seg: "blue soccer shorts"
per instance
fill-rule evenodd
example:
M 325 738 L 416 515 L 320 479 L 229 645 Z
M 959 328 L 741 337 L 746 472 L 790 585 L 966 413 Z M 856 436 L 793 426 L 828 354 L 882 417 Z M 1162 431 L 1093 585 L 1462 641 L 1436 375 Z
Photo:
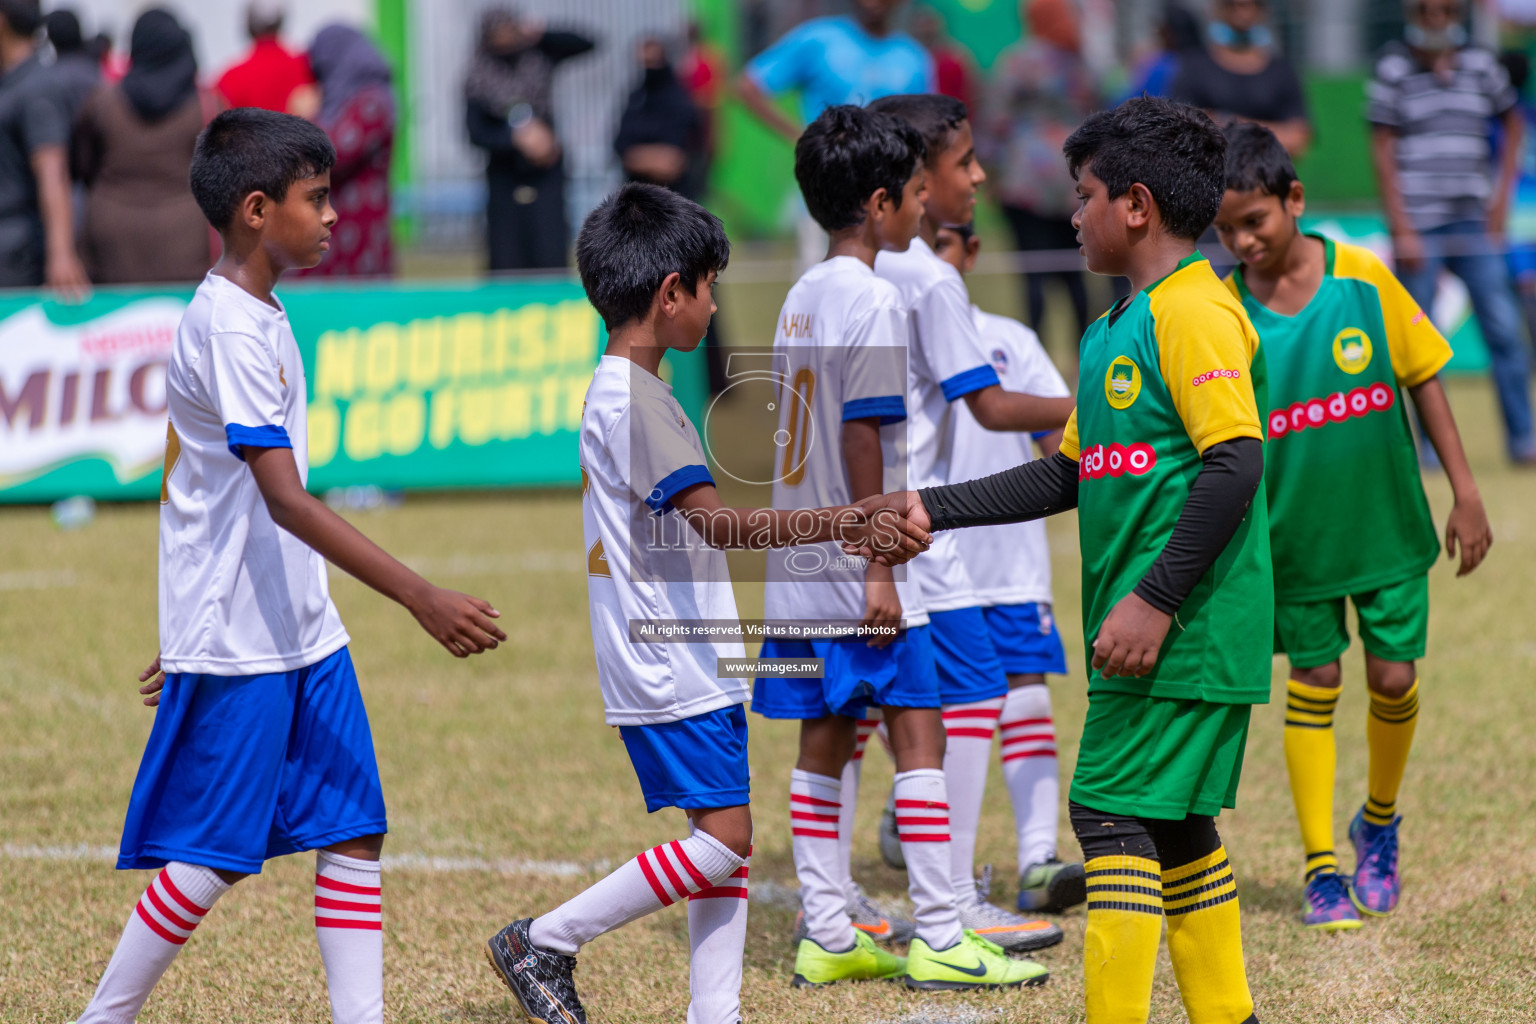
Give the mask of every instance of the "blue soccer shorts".
M 248 676 L 218 676 L 168 672 L 129 804 L 117 866 L 122 869 L 154 868 L 173 860 L 235 872 L 258 873 L 267 859 L 387 831 L 386 813 L 368 721 L 349 652 L 345 647 L 314 664 L 294 671 Z
M 984 607 L 983 613 L 997 654 L 1006 674 L 1066 674 L 1067 670 L 1064 647 L 1053 616 L 1051 605 L 1047 603 L 1023 603 Z
M 1007 675 L 994 647 L 986 619 L 980 606 L 929 613 L 942 705 L 964 704 L 1007 696 L 1008 688 Z
M 739 704 L 672 722 L 619 727 L 650 813 L 671 806 L 687 809 L 725 808 L 749 804 L 750 784 L 747 722 L 743 705 Z
M 932 635 L 929 625 L 907 627 L 886 647 L 870 647 L 866 639 L 805 640 L 766 639 L 759 656 L 765 658 L 824 659 L 824 678 L 764 676 L 755 681 L 751 710 L 768 718 L 808 720 L 835 714 L 861 719 L 868 707 L 938 708 L 940 701 Z

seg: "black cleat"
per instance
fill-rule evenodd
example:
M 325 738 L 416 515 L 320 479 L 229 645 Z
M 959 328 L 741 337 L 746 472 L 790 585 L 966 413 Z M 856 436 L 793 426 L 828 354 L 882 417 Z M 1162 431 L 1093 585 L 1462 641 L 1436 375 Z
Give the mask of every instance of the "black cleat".
M 488 941 L 487 958 L 513 994 L 524 1013 L 533 1021 L 543 1024 L 587 1024 L 587 1017 L 575 989 L 572 974 L 576 966 L 576 958 L 538 948 L 531 943 L 529 935 L 532 917 L 512 922 Z

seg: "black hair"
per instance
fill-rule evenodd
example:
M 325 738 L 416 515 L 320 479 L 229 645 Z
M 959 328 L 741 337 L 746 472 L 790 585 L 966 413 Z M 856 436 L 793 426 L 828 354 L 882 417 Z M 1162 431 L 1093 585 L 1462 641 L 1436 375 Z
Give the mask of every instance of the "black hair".
M 675 271 L 690 294 L 695 294 L 697 284 L 711 273 L 725 270 L 731 249 L 721 221 L 700 205 L 665 188 L 647 183 L 628 183 L 606 198 L 587 216 L 576 241 L 576 261 L 581 280 L 590 301 L 610 331 L 646 315 L 666 277 Z
M 931 163 L 947 148 L 956 133 L 967 120 L 966 105 L 951 97 L 938 94 L 906 94 L 883 97 L 870 103 L 867 110 L 890 115 L 905 122 L 917 130 L 926 148 L 926 159 Z
M 12 32 L 19 36 L 28 37 L 35 35 L 43 23 L 40 0 L 0 0 L 0 17 L 3 17 Z
M 330 171 L 335 162 L 335 149 L 324 131 L 304 118 L 252 107 L 242 107 L 221 112 L 203 129 L 196 142 L 189 174 L 191 191 L 205 217 L 216 230 L 226 230 L 247 195 L 259 191 L 280 204 L 285 198 L 289 187 L 300 180 Z
M 1105 184 L 1110 199 L 1120 198 L 1138 181 L 1147 188 L 1158 207 L 1165 229 L 1176 237 L 1196 240 L 1213 221 L 1224 197 L 1226 140 L 1214 122 L 1199 108 L 1163 99 L 1144 96 L 1127 100 L 1118 107 L 1090 115 L 1067 139 L 1062 147 L 1074 179 L 1087 168 Z
M 1284 200 L 1298 177 L 1290 157 L 1273 132 L 1261 124 L 1237 121 L 1231 124 L 1224 130 L 1227 146 L 1225 161 L 1227 189 L 1242 192 L 1260 191 Z
M 939 230 L 950 231 L 957 235 L 963 245 L 968 245 L 970 241 L 976 234 L 974 220 L 963 224 L 945 224 L 940 226 Z
M 856 226 L 864 222 L 864 205 L 876 190 L 884 188 L 896 207 L 901 205 L 904 188 L 924 155 L 924 145 L 918 131 L 903 121 L 853 105 L 830 106 L 806 128 L 795 145 L 794 173 L 812 218 L 826 231 L 833 232 Z
M 80 21 L 73 11 L 66 9 L 57 9 L 44 16 L 44 23 L 49 41 L 56 53 L 61 54 L 84 52 L 84 42 Z

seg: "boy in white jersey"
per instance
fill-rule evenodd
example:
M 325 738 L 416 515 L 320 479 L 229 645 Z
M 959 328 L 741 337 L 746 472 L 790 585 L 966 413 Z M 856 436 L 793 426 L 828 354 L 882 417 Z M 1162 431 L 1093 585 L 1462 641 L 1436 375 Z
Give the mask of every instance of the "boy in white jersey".
M 849 630 L 828 640 L 767 639 L 762 658 L 824 659 L 824 678 L 758 678 L 752 708 L 768 717 L 801 720 L 800 754 L 791 781 L 792 846 L 801 889 L 806 935 L 798 943 L 793 984 L 805 987 L 850 980 L 901 977 L 909 988 L 950 989 L 1041 984 L 1048 974 L 1039 964 L 1008 959 L 997 946 L 962 928 L 949 882 L 948 809 L 942 765 L 944 739 L 929 630 L 916 590 L 883 566 L 844 557 L 836 544 L 815 551 L 769 552 L 764 618 L 818 629 Z M 774 343 L 780 414 L 773 500 L 775 509 L 848 503 L 903 475 L 905 315 L 895 288 L 873 274 L 876 252 L 903 249 L 915 235 L 921 212 L 923 142 L 904 122 L 852 106 L 837 106 L 818 116 L 797 141 L 795 172 L 808 209 L 830 237 L 827 259 L 805 273 L 787 295 Z M 883 708 L 896 762 L 895 799 L 900 816 L 916 924 L 907 959 L 884 952 L 850 920 L 848 868 L 840 838 L 844 770 L 854 751 L 858 719 L 870 704 Z
M 978 423 L 989 431 L 1053 430 L 1064 425 L 1073 405 L 1071 398 L 1033 396 L 1003 390 L 977 330 L 966 288 L 956 269 L 935 255 L 932 248 L 939 226 L 972 222 L 977 189 L 986 177 L 976 159 L 964 104 L 942 95 L 886 96 L 868 107 L 911 123 L 925 141 L 927 196 L 919 235 L 905 252 L 881 252 L 876 261 L 876 273 L 897 286 L 907 307 L 910 332 L 908 426 L 911 486 L 937 485 L 953 479 L 958 440 L 954 405 L 962 400 Z M 976 591 L 953 537 L 940 535 L 909 571 L 920 584 L 933 635 L 947 738 L 944 766 L 951 811 L 951 879 L 963 923 L 1010 950 L 1038 949 L 1062 941 L 1062 931 L 1050 922 L 1023 918 L 982 900 L 974 878 L 974 849 L 992 741 L 1010 685 L 992 643 Z
M 744 704 L 749 695 L 745 680 L 731 675 L 725 661 L 745 657 L 741 642 L 669 642 L 648 638 L 646 623 L 736 622 L 737 616 L 723 549 L 777 547 L 857 538 L 889 561 L 903 561 L 926 545 L 926 534 L 904 534 L 901 522 L 868 523 L 844 507 L 780 511 L 723 507 L 714 485 L 698 434 L 658 373 L 665 351 L 696 349 L 714 311 L 712 287 L 730 252 L 721 223 L 701 207 L 660 187 L 632 183 L 618 190 L 590 214 L 577 241 L 577 263 L 587 295 L 609 329 L 609 342 L 587 393 L 580 434 L 584 524 L 592 631 L 607 722 L 620 728 L 650 811 L 677 806 L 690 818 L 690 836 L 646 851 L 568 902 L 541 917 L 514 921 L 489 941 L 490 960 L 530 1018 L 554 1024 L 586 1022 L 571 976 L 577 951 L 591 939 L 679 900 L 687 899 L 692 950 L 689 1024 L 737 1024 L 746 921 L 747 866 L 752 840 Z
M 1052 615 L 1051 568 L 1043 520 L 962 531 L 957 542 L 1010 687 L 998 721 L 1002 768 L 1015 816 L 1019 881 L 1018 910 L 1058 912 L 1085 900 L 1082 864 L 1062 864 L 1056 856 L 1059 786 L 1054 726 L 1045 675 L 1066 673 L 1065 651 Z M 1011 391 L 1066 398 L 1072 394 L 1033 331 L 1013 319 L 984 312 L 973 305 L 971 315 L 1002 387 Z M 1035 443 L 1047 457 L 1059 448 L 1062 431 L 998 434 L 985 431 L 966 408 L 957 408 L 952 473 L 969 478 L 985 476 L 1033 460 Z M 974 267 L 981 243 L 970 224 L 940 228 L 933 251 L 964 275 Z
M 220 113 L 199 136 L 190 172 L 192 194 L 223 241 L 223 255 L 199 287 L 180 324 L 167 373 L 169 429 L 161 499 L 159 558 L 160 655 L 140 679 L 156 717 L 130 798 L 118 868 L 162 867 L 135 909 L 80 1024 L 122 1024 L 134 1020 L 151 990 L 216 900 L 270 857 L 316 849 L 315 924 L 336 1023 L 373 1024 L 383 1021 L 380 851 L 387 826 L 373 746 L 343 627 L 328 594 L 326 560 L 406 606 L 426 630 L 457 657 L 492 649 L 505 638 L 486 602 L 434 587 L 375 546 L 303 488 L 307 473 L 306 380 L 297 344 L 273 287 L 283 271 L 318 264 L 337 218 L 327 199 L 334 150 L 323 131 L 301 118 L 249 108 Z

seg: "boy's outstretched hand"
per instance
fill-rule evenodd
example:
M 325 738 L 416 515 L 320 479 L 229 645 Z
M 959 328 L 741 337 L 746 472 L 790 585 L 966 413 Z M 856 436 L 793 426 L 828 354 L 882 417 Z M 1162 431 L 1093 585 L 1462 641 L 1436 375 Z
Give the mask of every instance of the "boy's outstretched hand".
M 139 693 L 144 696 L 143 705 L 156 708 L 160 699 L 160 693 L 165 681 L 165 676 L 161 668 L 161 658 L 158 652 L 152 663 L 139 675 L 138 679 L 143 685 L 139 688 Z
M 853 507 L 859 510 L 873 526 L 888 533 L 893 529 L 900 529 L 903 543 L 913 539 L 919 544 L 903 556 L 891 561 L 884 553 L 867 542 L 861 543 L 846 534 L 841 539 L 844 553 L 869 558 L 881 565 L 895 565 L 909 560 L 929 547 L 932 538 L 929 532 L 931 520 L 916 491 L 901 491 L 872 496 L 855 503 Z
M 428 584 L 423 597 L 404 602 L 423 629 L 453 655 L 460 658 L 494 649 L 508 637 L 492 620 L 499 617 L 499 611 L 482 599 Z
M 1103 677 L 1127 676 L 1142 677 L 1152 670 L 1172 622 L 1172 616 L 1158 610 L 1133 592 L 1122 599 L 1110 610 L 1093 642 L 1092 668 L 1100 671 Z
M 1456 501 L 1447 519 L 1445 538 L 1445 548 L 1448 559 L 1454 559 L 1459 551 L 1460 565 L 1457 574 L 1458 578 L 1467 575 L 1477 568 L 1485 558 L 1493 541 L 1490 525 L 1480 496 Z

